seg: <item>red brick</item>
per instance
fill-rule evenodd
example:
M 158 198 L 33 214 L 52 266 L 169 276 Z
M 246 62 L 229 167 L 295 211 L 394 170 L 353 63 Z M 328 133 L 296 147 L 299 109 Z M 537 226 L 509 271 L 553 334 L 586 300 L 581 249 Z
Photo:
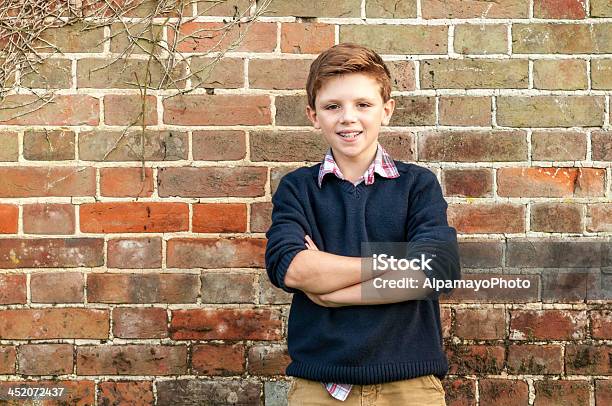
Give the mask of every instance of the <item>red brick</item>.
M 123 203 L 116 202 L 112 203 L 93 203 L 80 205 L 80 226 L 82 232 L 98 233 L 137 232 L 162 232 L 185 231 L 189 229 L 189 208 L 187 203 L 135 203 L 129 202 Z
M 157 111 L 157 98 L 154 96 L 146 96 L 144 100 L 141 95 L 106 95 L 104 98 L 104 120 L 106 125 L 141 126 L 144 120 L 144 125 L 154 125 L 158 124 Z
M 312 60 L 299 58 L 301 59 L 254 59 L 250 60 L 248 78 L 249 88 L 258 89 L 271 89 L 292 90 L 303 89 L 308 77 L 309 70 Z
M 445 346 L 449 362 L 449 374 L 497 374 L 501 372 L 503 368 L 505 350 L 503 346 L 495 345 L 466 345 L 453 344 Z
M 554 203 L 536 203 L 531 206 L 531 231 L 551 232 L 582 233 L 582 205 L 576 204 Z
M 73 370 L 73 346 L 70 344 L 25 344 L 19 346 L 19 354 L 18 358 L 19 366 L 19 373 L 27 375 L 53 375 L 72 374 Z
M 306 54 L 318 54 L 334 45 L 335 32 L 334 25 L 321 23 L 306 23 L 302 22 L 298 23 L 281 23 L 281 53 Z
M 546 168 L 530 167 L 528 168 L 501 168 L 497 170 L 498 195 L 504 197 L 588 197 L 604 195 L 604 188 L 605 170 L 596 168 Z
M 68 238 L 14 239 L 0 239 L 0 268 L 41 268 L 95 267 L 102 265 L 104 260 L 103 245 L 103 239 L 83 238 Z
M 17 161 L 19 154 L 18 140 L 18 136 L 17 132 L 0 131 L 0 162 L 11 161 Z
M 609 364 L 612 359 L 612 346 L 608 345 L 601 345 L 583 344 L 579 345 L 573 344 L 568 344 L 565 349 L 565 356 L 566 374 L 570 375 L 612 375 L 612 365 Z
M 199 239 L 175 238 L 168 241 L 167 248 L 167 267 L 172 268 L 241 268 L 264 267 L 265 239 L 250 238 L 228 239 L 207 238 Z
M 121 338 L 166 338 L 168 335 L 168 318 L 166 309 L 162 308 L 137 308 L 117 307 L 112 310 L 113 328 L 113 336 Z
M 240 160 L 246 157 L 246 144 L 245 133 L 242 131 L 194 131 L 192 137 L 193 160 L 209 160 L 213 161 L 224 160 Z
M 163 100 L 164 112 L 164 124 L 170 124 L 191 126 L 196 125 L 267 125 L 272 124 L 271 110 L 270 106 L 271 102 L 270 97 L 266 95 L 227 95 L 191 95 L 177 96 Z
M 442 173 L 442 181 L 444 188 L 444 196 L 482 197 L 491 197 L 493 180 L 492 171 L 489 169 L 444 169 Z
M 532 150 L 531 148 L 532 159 L 537 160 L 555 161 L 574 160 L 584 160 L 586 156 L 587 139 L 586 134 L 577 132 L 560 131 L 546 132 L 532 132 L 531 141 Z
M 219 375 L 223 376 L 240 375 L 245 372 L 245 348 L 243 344 L 200 344 L 194 346 L 191 360 L 194 373 L 202 375 Z
M 230 89 L 243 88 L 245 83 L 244 72 L 245 59 L 241 58 L 223 58 L 219 60 L 212 58 L 194 56 L 189 58 L 191 75 L 191 88 L 208 89 L 214 91 L 214 89 Z
M 591 134 L 592 156 L 592 160 L 605 161 L 612 161 L 612 131 L 595 131 Z
M 18 227 L 18 223 L 19 211 L 18 207 L 14 205 L 4 204 L 0 204 L 0 234 L 13 234 L 17 233 Z
M 101 345 L 89 346 L 83 345 L 77 347 L 77 374 L 82 375 L 168 375 L 183 374 L 187 372 L 187 347 L 182 345 L 152 345 L 148 344 L 142 345 L 135 344 L 133 345 Z
M 201 168 L 185 167 L 159 168 L 158 173 L 159 197 L 169 197 L 173 196 L 188 197 L 256 197 L 265 195 L 265 186 L 267 179 L 267 168 L 261 167 L 205 167 Z
M 612 204 L 608 203 L 599 203 L 595 204 L 591 204 L 587 205 L 586 226 L 586 230 L 590 232 L 601 232 L 612 231 Z
M 590 393 L 589 389 L 590 383 L 586 381 L 566 380 L 545 380 L 541 381 L 534 381 L 535 391 L 535 397 L 534 406 L 586 406 L 590 405 Z
M 295 131 L 272 131 L 265 130 L 261 131 L 255 131 L 250 134 L 251 154 L 251 160 L 256 161 L 278 161 L 282 162 L 301 161 L 320 161 L 324 155 L 329 146 L 321 135 L 313 132 Z
M 95 382 L 86 380 L 37 380 L 31 381 L 17 380 L 11 381 L 0 381 L 0 392 L 7 394 L 10 388 L 47 388 L 52 391 L 55 388 L 64 387 L 63 397 L 55 402 L 53 400 L 43 401 L 41 402 L 49 402 L 44 404 L 59 404 L 79 406 L 89 406 L 94 404 L 95 388 Z M 39 401 L 28 402 L 25 404 L 34 404 Z M 20 405 L 25 403 L 18 402 Z M 15 404 L 11 402 L 10 404 Z
M 71 160 L 75 158 L 75 135 L 73 131 L 59 130 L 45 130 L 43 131 L 25 131 L 23 142 L 24 146 L 23 149 L 24 158 L 30 160 L 39 160 L 43 161 L 60 160 Z
M 285 375 L 285 370 L 291 361 L 286 346 L 274 345 L 255 345 L 249 349 L 248 356 L 249 363 L 248 370 L 250 374 L 261 376 L 281 375 Z
M 3 101 L 3 105 L 4 109 L 0 111 L 0 123 L 12 125 L 55 125 L 60 126 L 95 125 L 99 125 L 99 100 L 89 95 L 55 95 L 52 101 L 47 103 L 39 99 L 35 96 L 25 95 L 8 95 Z
M 526 134 L 522 131 L 451 131 L 441 130 L 439 131 L 427 131 L 419 134 L 419 161 L 426 161 L 478 162 L 483 161 L 519 161 L 527 159 L 527 153 Z
M 0 374 L 11 374 L 15 373 L 16 367 L 15 368 L 16 362 L 16 347 L 8 345 L 0 345 Z
M 152 168 L 100 168 L 100 189 L 102 196 L 119 197 L 150 197 L 153 192 L 153 172 Z
M 508 368 L 510 373 L 517 374 L 531 374 L 535 375 L 544 374 L 559 374 L 563 373 L 563 365 L 562 349 L 560 345 L 550 345 L 534 344 L 532 345 L 510 345 L 508 355 Z
M 119 303 L 195 303 L 199 290 L 198 275 L 192 274 L 169 273 L 163 274 L 158 273 L 136 274 L 114 273 L 93 273 L 88 275 L 88 302 Z
M 442 0 L 422 0 L 422 8 L 423 18 L 430 19 L 441 18 L 528 18 L 529 0 L 509 0 L 501 2 L 486 1 Z
M 161 267 L 162 257 L 162 246 L 161 239 L 157 237 L 150 238 L 114 239 L 108 241 L 108 268 L 132 269 L 157 268 Z
M 271 220 L 272 206 L 271 202 L 258 202 L 256 203 L 252 203 L 251 206 L 250 228 L 251 232 L 266 232 L 269 228 L 271 224 Z
M 193 204 L 193 218 L 192 222 L 194 232 L 212 233 L 237 232 L 246 232 L 247 212 L 246 204 L 238 203 L 209 203 L 207 204 Z
M 258 308 L 250 309 L 187 309 L 173 310 L 170 330 L 172 340 L 211 340 L 215 339 L 228 340 L 280 340 L 283 322 L 279 310 Z
M 379 142 L 390 155 L 396 160 L 409 161 L 415 161 L 416 148 L 415 147 L 415 135 L 409 132 L 381 132 L 379 135 Z
M 601 310 L 599 311 L 591 311 L 590 313 L 592 333 L 592 337 L 598 339 L 612 339 L 612 310 Z
M 141 405 L 144 406 L 154 405 L 153 383 L 149 381 L 105 381 L 98 383 L 99 394 L 98 392 L 98 406 L 118 405 L 133 406 Z
M 62 50 L 63 53 L 70 52 L 101 52 L 103 49 L 104 29 L 100 26 L 98 27 L 86 26 L 82 23 L 77 23 L 63 26 L 58 28 L 51 28 L 43 30 L 40 37 L 41 40 L 38 46 L 43 48 L 47 52 L 51 52 L 51 44 Z
M 534 0 L 534 18 L 561 19 L 583 19 L 586 15 L 586 11 L 585 0 Z
M 601 380 L 597 379 L 595 382 L 595 406 L 604 406 L 610 404 L 612 401 L 612 380 L 609 379 L 605 380 Z
M 504 309 L 489 308 L 485 309 L 455 309 L 456 324 L 455 335 L 461 338 L 468 339 L 488 340 L 491 339 L 503 339 L 505 336 L 505 313 Z
M 255 275 L 243 273 L 213 272 L 206 272 L 202 274 L 201 281 L 202 286 L 201 299 L 202 303 L 255 303 Z
M 472 379 L 458 378 L 448 378 L 448 377 L 442 381 L 446 395 L 446 405 L 451 406 L 476 406 L 476 380 Z
M 505 379 L 479 379 L 479 387 L 480 401 L 479 405 L 484 406 L 525 406 L 529 405 L 529 390 L 527 382 L 521 380 Z
M 517 340 L 572 340 L 584 338 L 586 334 L 587 317 L 585 312 L 569 310 L 518 310 L 510 312 L 510 339 Z
M 176 51 L 184 53 L 205 53 L 215 50 L 227 49 L 233 42 L 237 41 L 240 35 L 244 35 L 243 28 L 241 31 L 235 24 L 233 29 L 228 31 L 221 28 L 227 24 L 220 22 L 187 22 L 180 25 L 179 36 Z M 276 23 L 252 23 L 249 27 L 248 33 L 233 51 L 240 52 L 273 52 L 276 46 Z M 174 42 L 175 33 L 175 29 L 168 29 L 168 43 Z
M 458 232 L 465 233 L 521 233 L 525 232 L 525 228 L 524 213 L 525 209 L 524 205 L 518 205 L 502 203 L 484 203 L 480 204 L 450 204 L 448 210 L 448 220 L 450 225 L 456 228 Z
M 26 274 L 0 274 L 0 304 L 26 304 Z
M 76 196 L 94 196 L 96 192 L 96 181 L 95 168 L 81 167 L 2 167 L 0 170 L 0 179 L 4 180 L 0 184 L 0 197 L 6 197 L 17 198 L 21 197 Z
M 25 234 L 47 234 L 51 235 L 74 234 L 75 230 L 75 221 L 74 206 L 71 204 L 52 204 L 38 203 L 23 206 L 23 229 Z
M 31 274 L 30 284 L 31 290 L 31 299 L 33 303 L 79 303 L 84 301 L 84 277 L 82 273 L 78 272 L 58 272 L 46 273 L 35 273 Z
M 60 338 L 107 339 L 109 328 L 109 311 L 101 309 L 87 309 L 70 307 L 65 308 L 23 309 L 12 309 L 0 311 L 0 339 L 47 339 Z

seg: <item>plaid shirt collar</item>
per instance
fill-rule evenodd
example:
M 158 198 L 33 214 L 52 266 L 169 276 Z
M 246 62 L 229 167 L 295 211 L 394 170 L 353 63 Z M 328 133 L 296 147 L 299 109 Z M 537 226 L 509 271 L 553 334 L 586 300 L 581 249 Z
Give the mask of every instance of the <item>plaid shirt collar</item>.
M 365 180 L 365 185 L 371 185 L 374 181 L 376 173 L 385 178 L 395 178 L 399 177 L 399 173 L 393 161 L 393 160 L 380 144 L 378 144 L 375 158 L 364 173 L 354 184 L 357 185 Z M 321 187 L 323 179 L 326 174 L 332 173 L 340 179 L 345 180 L 345 178 L 334 159 L 330 148 L 327 152 L 325 157 L 320 167 L 318 177 L 318 186 Z

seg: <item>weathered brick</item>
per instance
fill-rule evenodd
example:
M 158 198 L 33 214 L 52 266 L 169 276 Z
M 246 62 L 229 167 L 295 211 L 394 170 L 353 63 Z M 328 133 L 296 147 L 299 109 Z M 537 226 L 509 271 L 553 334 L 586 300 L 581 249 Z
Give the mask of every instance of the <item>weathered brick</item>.
M 610 53 L 612 49 L 612 31 L 609 24 L 561 24 L 539 23 L 531 23 L 527 24 L 512 24 L 512 52 L 518 54 L 533 53 L 550 54 L 587 54 Z
M 587 140 L 586 134 L 577 132 L 563 131 L 543 132 L 533 131 L 531 138 L 531 149 L 532 159 L 537 160 L 557 161 L 572 160 L 582 160 L 586 159 Z
M 125 133 L 121 131 L 96 130 L 82 132 L 79 136 L 79 156 L 81 160 L 103 161 L 171 161 L 188 158 L 188 138 L 186 132 L 145 130 L 144 134 L 140 131 L 133 130 Z
M 96 187 L 95 182 L 95 168 L 87 167 L 2 167 L 0 170 L 0 177 L 3 181 L 0 184 L 0 197 L 31 197 L 54 196 L 94 196 Z
M 306 114 L 307 98 L 301 95 L 280 95 L 275 98 L 276 112 L 275 121 L 277 125 L 306 126 L 311 126 L 312 124 L 309 120 Z
M 419 161 L 447 161 L 468 162 L 491 161 L 519 161 L 527 159 L 527 152 L 526 133 L 522 131 L 499 131 L 495 130 L 479 131 L 449 131 L 443 130 L 437 131 L 433 130 L 419 133 Z
M 612 347 L 608 345 L 574 344 L 570 344 L 565 347 L 565 356 L 566 374 L 571 375 L 612 375 L 612 367 L 609 360 L 612 359 Z
M 163 39 L 163 27 L 155 24 L 148 24 L 148 19 L 129 23 L 115 23 L 110 26 L 111 33 L 110 42 L 110 48 L 111 52 L 123 54 L 142 54 L 153 55 L 158 58 L 163 50 L 168 48 L 160 43 Z M 150 65 L 157 65 L 159 59 L 152 58 Z M 154 8 L 155 4 L 150 0 L 144 0 L 150 3 L 150 8 Z M 135 79 L 133 75 L 131 80 Z M 140 80 L 145 79 L 142 76 Z M 130 35 L 128 38 L 128 31 Z
M 484 239 L 471 239 L 463 239 L 459 241 L 459 247 L 461 266 L 463 268 L 497 268 L 502 267 L 502 258 L 503 242 L 498 240 Z
M 131 3 L 129 7 L 125 7 L 129 0 L 112 0 L 112 2 L 100 1 L 92 0 L 94 1 L 83 3 L 83 12 L 85 16 L 104 16 L 108 17 L 116 13 L 116 6 L 122 6 L 126 16 L 131 17 L 146 17 L 152 14 L 156 9 L 158 4 L 157 0 L 143 0 L 136 3 Z M 155 17 L 177 17 L 178 13 L 173 6 L 169 11 L 160 13 Z M 185 17 L 191 16 L 191 5 L 189 2 L 182 11 L 182 15 Z M 109 5 L 115 6 L 115 8 L 110 8 Z
M 591 62 L 591 73 L 592 89 L 612 89 L 612 59 L 592 59 Z
M 279 310 L 262 308 L 244 309 L 224 309 L 201 308 L 197 309 L 185 309 L 173 310 L 170 330 L 172 340 L 207 340 L 211 339 L 234 340 L 253 340 L 272 341 L 281 339 L 282 322 Z
M 259 278 L 259 303 L 264 304 L 286 304 L 291 303 L 293 295 L 286 292 L 281 289 L 279 289 L 272 285 L 265 271 L 265 270 L 260 273 Z
M 249 63 L 249 72 L 248 77 L 250 88 L 269 89 L 303 89 L 307 79 L 312 60 L 308 59 L 252 59 Z
M 454 42 L 454 48 L 455 52 L 465 54 L 506 54 L 508 50 L 507 29 L 506 25 L 498 25 L 482 24 L 478 25 L 472 24 L 462 24 L 455 27 Z
M 612 4 L 610 4 L 609 0 L 590 0 L 590 13 L 591 17 L 612 17 Z
M 99 99 L 88 95 L 55 95 L 50 102 L 36 96 L 28 95 L 9 95 L 4 98 L 3 103 L 3 108 L 0 112 L 0 123 L 11 125 L 55 125 L 59 126 L 70 125 L 98 125 L 99 121 Z
M 535 344 L 518 345 L 514 344 L 509 346 L 508 357 L 508 368 L 510 373 L 517 374 L 559 374 L 563 373 L 563 364 L 562 349 L 560 345 L 552 344 L 549 345 Z
M 0 274 L 0 304 L 26 304 L 26 274 Z
M 393 159 L 405 161 L 415 161 L 416 150 L 414 145 L 416 136 L 409 132 L 380 132 L 378 141 L 383 147 L 393 158 Z M 319 158 L 323 161 L 323 156 Z
M 461 233 L 521 233 L 525 232 L 525 206 L 505 203 L 479 203 L 475 204 L 450 204 L 448 210 L 448 218 L 449 224 Z
M 441 303 L 516 303 L 535 302 L 539 300 L 539 296 L 538 292 L 539 286 L 539 281 L 537 275 L 529 275 L 519 274 L 515 275 L 507 274 L 497 274 L 493 273 L 487 274 L 469 274 L 463 273 L 462 279 L 467 280 L 480 281 L 487 280 L 491 283 L 494 277 L 503 280 L 508 284 L 519 279 L 523 281 L 524 287 L 517 289 L 502 288 L 497 286 L 488 288 L 481 287 L 477 292 L 474 288 L 459 288 L 455 289 L 448 295 L 446 294 L 441 297 Z
M 474 169 L 444 169 L 442 173 L 442 182 L 445 196 L 481 197 L 492 197 L 492 171 L 489 169 Z
M 193 403 L 194 400 L 205 399 L 212 404 L 227 404 L 229 397 L 235 405 L 256 405 L 260 402 L 261 390 L 261 385 L 260 381 L 250 381 L 246 379 L 217 381 L 213 380 L 198 380 L 191 378 L 186 379 L 176 379 L 156 382 L 157 392 L 157 406 L 173 406 L 179 404 L 186 404 Z
M 423 18 L 431 19 L 440 18 L 528 18 L 529 0 L 508 0 L 501 2 L 497 2 L 489 0 L 485 1 L 471 0 L 466 1 L 464 0 L 422 0 L 422 10 Z
M 163 100 L 164 112 L 164 124 L 189 125 L 267 125 L 272 123 L 271 118 L 270 97 L 265 95 L 182 95 Z
M 185 81 L 179 80 L 186 75 L 185 63 L 178 63 L 174 69 L 166 71 L 165 66 L 156 61 L 141 60 L 126 58 L 120 58 L 114 62 L 107 59 L 97 59 L 86 58 L 77 60 L 77 88 L 114 89 L 143 89 L 147 88 L 154 89 L 169 86 L 180 89 L 184 87 Z M 135 47 L 134 52 L 138 52 L 139 48 Z M 160 59 L 165 65 L 167 60 Z
M 369 18 L 413 18 L 417 16 L 417 9 L 416 0 L 409 0 L 398 2 L 391 0 L 371 0 L 366 3 L 366 16 Z
M 510 339 L 515 340 L 570 340 L 581 339 L 586 336 L 587 318 L 586 313 L 582 311 L 566 310 L 554 310 L 510 310 Z
M 143 203 L 131 202 L 115 202 L 111 203 L 90 203 L 80 205 L 80 227 L 82 232 L 96 233 L 131 232 L 162 232 L 185 231 L 189 229 L 189 205 L 185 203 L 174 203 L 166 202 L 162 203 L 152 202 Z
M 577 204 L 555 203 L 534 203 L 531 207 L 531 231 L 551 232 L 582 233 L 582 205 Z
M 185 197 L 225 197 L 229 196 L 242 197 L 255 197 L 264 195 L 267 175 L 267 168 L 261 167 L 204 167 L 200 168 L 188 167 L 178 167 L 174 168 L 159 168 L 158 173 L 158 193 L 160 197 L 180 196 Z
M 246 204 L 238 203 L 209 203 L 205 204 L 193 204 L 193 215 L 192 226 L 194 232 L 214 233 L 233 232 L 245 232 L 247 224 L 247 209 Z
M 528 61 L 517 59 L 493 60 L 475 59 L 423 60 L 420 69 L 421 88 L 426 89 L 433 88 L 437 89 L 442 88 L 460 89 L 473 88 L 528 88 Z
M 244 75 L 244 59 L 240 58 L 224 58 L 217 60 L 213 58 L 192 57 L 190 59 L 190 78 L 192 83 L 192 87 L 207 88 L 242 88 L 245 82 Z
M 339 35 L 340 43 L 349 42 L 357 43 L 377 50 L 379 54 L 446 54 L 448 49 L 448 28 L 442 25 L 438 26 L 398 25 L 371 25 L 340 25 L 340 31 Z M 402 41 L 396 41 L 395 38 L 402 38 Z
M 251 274 L 220 272 L 207 272 L 202 274 L 201 281 L 201 299 L 202 303 L 254 303 L 255 297 L 255 275 Z
M 104 381 L 98 383 L 99 392 L 98 395 L 98 406 L 115 405 L 141 405 L 145 406 L 154 405 L 153 383 L 149 381 Z
M 101 266 L 104 260 L 103 249 L 103 239 L 89 238 L 53 238 L 27 239 L 11 238 L 0 240 L 0 268 L 41 268 L 95 267 Z
M 586 230 L 590 232 L 603 232 L 612 231 L 612 204 L 606 203 L 599 203 L 595 204 L 591 204 L 587 205 L 586 226 Z
M 508 379 L 492 379 L 488 378 L 479 380 L 479 388 L 480 400 L 479 404 L 483 406 L 517 406 L 522 405 L 527 406 L 529 403 L 529 390 L 527 382 L 522 380 Z
M 66 339 L 72 338 L 95 339 L 107 339 L 109 328 L 109 311 L 104 309 L 80 308 L 69 307 L 63 308 L 17 309 L 0 310 L 0 339 L 22 339 L 26 340 L 59 338 Z
M 41 31 L 40 40 L 35 46 L 40 47 L 37 52 L 52 52 L 54 48 L 48 44 L 50 44 L 60 49 L 62 53 L 81 52 L 101 52 L 103 49 L 104 31 L 104 27 L 96 27 L 86 26 L 81 23 L 76 23 L 57 28 L 49 28 Z
M 445 398 L 447 405 L 460 406 L 476 406 L 476 380 L 461 378 L 447 378 L 442 381 L 446 394 Z
M 563 127 L 586 126 L 601 126 L 603 122 L 604 100 L 597 96 L 532 96 L 526 97 L 502 96 L 497 98 L 497 123 L 502 126 L 519 127 Z
M 16 351 L 15 346 L 5 345 L 0 345 L 0 373 L 5 374 L 11 374 L 15 373 L 16 367 L 15 369 L 16 361 Z
M 516 239 L 508 240 L 506 251 L 506 266 L 510 267 L 527 268 L 588 268 L 606 266 L 610 266 L 610 260 L 606 254 L 610 249 L 610 245 L 607 241 L 587 240 L 579 240 L 573 241 L 560 239 L 554 240 L 547 239 L 543 240 L 518 238 Z
M 257 202 L 251 204 L 250 230 L 253 232 L 266 232 L 269 228 L 271 224 L 271 220 L 272 206 L 271 202 Z
M 473 345 L 453 344 L 444 347 L 449 361 L 449 374 L 497 374 L 503 369 L 504 357 L 504 347 L 500 345 Z
M 140 345 L 135 344 L 131 345 L 99 345 L 91 346 L 87 345 L 77 346 L 77 375 L 170 375 L 187 373 L 187 347 L 180 345 Z
M 451 308 L 447 307 L 440 307 L 440 318 L 442 330 L 442 334 L 443 338 L 448 338 L 451 336 L 452 326 L 452 312 Z
M 263 15 L 275 17 L 284 16 L 307 17 L 360 17 L 360 4 L 359 0 L 339 0 L 331 3 L 323 0 L 296 0 L 291 2 L 274 2 L 268 7 Z
M 35 273 L 31 274 L 30 284 L 31 290 L 31 301 L 34 303 L 82 303 L 84 300 L 84 278 L 82 273 L 78 272 L 56 272 L 52 273 Z
M 385 61 L 391 75 L 391 82 L 392 90 L 396 90 L 400 91 L 407 90 L 413 90 L 416 88 L 415 71 L 415 66 L 413 61 L 405 61 L 400 60 L 396 61 Z
M 586 9 L 585 0 L 534 0 L 534 17 L 538 18 L 557 19 L 583 19 L 586 15 Z
M 612 131 L 596 131 L 591 134 L 592 160 L 608 161 L 612 161 Z
M 287 174 L 297 169 L 297 167 L 280 167 L 276 168 L 271 168 L 270 173 L 270 179 L 271 193 L 274 194 L 282 178 Z
M 3 393 L 8 393 L 10 389 L 21 388 L 30 388 L 34 391 L 38 388 L 44 388 L 51 391 L 55 388 L 62 387 L 64 388 L 62 397 L 55 402 L 72 405 L 85 406 L 94 404 L 95 388 L 95 382 L 92 380 L 56 380 L 36 380 L 26 381 L 22 380 L 4 381 L 0 381 L 0 390 Z M 25 404 L 33 404 L 40 401 L 33 400 Z M 17 404 L 24 404 L 24 402 L 17 401 Z M 48 400 L 49 403 L 56 401 L 54 400 Z M 13 404 L 11 401 L 7 403 Z
M 252 161 L 281 161 L 285 162 L 298 161 L 320 161 L 329 147 L 322 135 L 316 132 L 290 131 L 275 132 L 267 131 L 255 131 L 250 134 L 251 154 Z
M 198 10 L 198 15 L 221 16 L 228 16 L 232 17 L 245 15 L 248 16 L 248 12 L 250 7 L 256 0 L 229 0 L 217 3 L 197 2 Z
M 559 303 L 567 303 L 576 302 L 581 303 L 605 293 L 597 285 L 601 285 L 600 275 L 597 275 L 598 271 L 576 270 L 564 270 L 550 269 L 541 272 L 542 298 L 542 302 Z
M 18 143 L 18 134 L 15 132 L 0 131 L 0 162 L 11 161 L 17 161 L 19 152 Z
M 524 168 L 498 168 L 497 173 L 498 196 L 507 197 L 577 197 L 604 196 L 604 188 L 605 170 L 596 168 L 582 168 L 532 167 Z
M 129 168 L 100 168 L 100 189 L 102 196 L 119 197 L 150 197 L 153 192 L 153 172 L 152 168 L 144 167 L 137 167 Z
M 144 125 L 154 125 L 158 124 L 157 109 L 157 98 L 154 96 L 147 96 L 143 97 L 139 95 L 106 95 L 104 98 L 104 120 L 106 125 L 137 126 L 142 126 L 144 121 Z
M 113 333 L 114 337 L 125 338 L 164 338 L 168 337 L 168 318 L 166 309 L 154 307 L 148 308 L 137 308 L 117 307 L 112 310 L 113 328 Z
M 73 370 L 73 346 L 70 344 L 24 344 L 19 346 L 19 353 L 18 357 L 19 369 L 19 374 L 32 375 L 53 375 L 72 374 Z
M 227 24 L 222 22 L 199 22 L 189 21 L 181 24 L 177 42 L 176 51 L 183 53 L 206 53 L 228 49 L 232 43 L 236 42 L 240 44 L 232 50 L 236 52 L 273 52 L 276 46 L 276 23 L 256 22 L 249 25 L 248 33 L 245 36 L 245 31 L 235 24 L 231 29 L 227 29 Z M 175 29 L 169 27 L 168 32 L 168 43 L 174 43 L 176 33 Z M 238 40 L 242 34 L 244 37 L 239 43 Z
M 534 380 L 535 394 L 534 406 L 586 406 L 590 405 L 590 385 L 588 381 L 565 380 Z
M 115 303 L 195 303 L 199 290 L 198 275 L 182 273 L 158 273 L 136 274 L 114 273 L 93 273 L 88 275 L 87 286 L 88 302 Z
M 245 134 L 243 131 L 222 130 L 218 131 L 193 131 L 192 138 L 193 160 L 209 160 L 213 161 L 224 160 L 240 160 L 245 158 L 246 154 L 246 143 Z
M 110 268 L 134 269 L 151 268 L 157 268 L 161 267 L 162 257 L 162 247 L 161 238 L 157 237 L 152 238 L 112 239 L 108 241 L 108 262 L 107 266 Z
M 288 354 L 286 346 L 282 345 L 255 345 L 248 350 L 248 358 L 249 362 L 248 371 L 251 374 L 261 376 L 281 375 L 285 374 L 285 369 L 291 361 L 291 359 Z
M 533 68 L 534 79 L 533 79 L 534 87 L 538 89 L 563 90 L 573 90 L 586 89 L 588 85 L 587 78 L 587 62 L 583 60 L 578 60 L 564 59 L 562 60 L 535 60 Z
M 322 23 L 281 23 L 281 53 L 306 54 L 318 54 L 324 51 L 334 45 L 335 31 L 334 25 Z
M 14 205 L 4 204 L 0 204 L 0 234 L 13 234 L 17 233 L 18 229 L 18 223 L 19 211 L 18 206 Z
M 503 339 L 505 335 L 505 313 L 504 309 L 488 308 L 486 309 L 456 309 L 455 314 L 456 322 L 455 333 L 459 338 L 470 339 L 486 340 L 495 339 Z
M 487 97 L 457 96 L 442 96 L 439 101 L 439 120 L 440 124 L 445 125 L 472 126 L 490 126 L 492 113 L 491 98 Z
M 194 345 L 191 358 L 192 368 L 195 373 L 208 376 L 213 375 L 229 376 L 234 375 L 241 375 L 245 370 L 245 361 L 246 357 L 244 344 L 202 344 Z
M 53 204 L 38 203 L 23 205 L 23 225 L 24 233 L 29 234 L 73 234 L 75 230 L 75 223 L 74 206 L 71 204 Z
M 612 401 L 612 380 L 608 379 L 595 379 L 595 404 L 598 406 L 604 406 Z M 610 15 L 612 15 L 612 6 L 611 8 Z
M 41 160 L 45 161 L 60 160 L 70 160 L 75 158 L 75 137 L 74 132 L 63 130 L 44 130 L 42 131 L 25 131 L 23 143 L 24 143 L 24 158 L 30 160 Z
M 396 102 L 394 113 L 389 124 L 391 126 L 407 126 L 430 125 L 435 125 L 435 97 L 423 96 L 399 96 L 394 98 Z
M 600 310 L 598 311 L 593 311 L 589 312 L 590 318 L 591 319 L 592 337 L 598 339 L 610 339 L 612 336 L 612 310 Z
M 21 76 L 21 85 L 30 88 L 55 89 L 65 89 L 71 87 L 72 79 L 72 61 L 64 59 L 46 58 L 41 63 L 36 66 L 37 72 L 32 71 Z
M 168 240 L 167 248 L 167 261 L 168 267 L 175 268 L 223 268 L 246 267 L 264 267 L 265 239 L 253 238 L 233 238 L 227 239 L 205 238 L 199 239 L 175 238 Z

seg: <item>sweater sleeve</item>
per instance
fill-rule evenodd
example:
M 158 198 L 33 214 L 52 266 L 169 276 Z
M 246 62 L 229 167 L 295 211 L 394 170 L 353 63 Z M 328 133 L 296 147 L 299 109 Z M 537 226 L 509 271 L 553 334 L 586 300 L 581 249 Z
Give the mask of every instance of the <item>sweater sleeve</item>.
M 447 203 L 443 196 L 440 185 L 435 175 L 429 170 L 424 168 L 415 175 L 414 189 L 411 195 L 407 224 L 407 240 L 409 247 L 408 256 L 418 258 L 421 254 L 425 254 L 427 258 L 434 257 L 430 264 L 431 269 L 425 267 L 424 272 L 427 278 L 433 283 L 432 279 L 447 281 L 461 279 L 461 272 L 456 230 L 448 225 L 447 216 Z M 434 290 L 427 298 L 437 299 L 440 293 L 448 293 L 453 289 L 446 288 L 438 290 Z
M 296 187 L 287 181 L 285 176 L 281 181 L 272 199 L 273 206 L 272 217 L 272 223 L 266 234 L 267 240 L 265 259 L 267 273 L 272 284 L 290 293 L 295 293 L 300 290 L 287 287 L 284 281 L 287 270 L 294 257 L 301 251 L 305 249 L 305 236 L 310 230 Z

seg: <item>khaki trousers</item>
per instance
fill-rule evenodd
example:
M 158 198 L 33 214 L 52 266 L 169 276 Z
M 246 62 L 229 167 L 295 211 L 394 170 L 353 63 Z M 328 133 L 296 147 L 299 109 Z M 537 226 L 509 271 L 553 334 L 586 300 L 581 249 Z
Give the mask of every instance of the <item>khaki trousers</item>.
M 427 375 L 416 378 L 374 385 L 354 385 L 345 401 L 341 401 L 332 397 L 320 382 L 295 377 L 288 393 L 288 406 L 311 406 L 325 405 L 348 406 L 445 406 L 445 392 L 439 379 L 433 375 Z

